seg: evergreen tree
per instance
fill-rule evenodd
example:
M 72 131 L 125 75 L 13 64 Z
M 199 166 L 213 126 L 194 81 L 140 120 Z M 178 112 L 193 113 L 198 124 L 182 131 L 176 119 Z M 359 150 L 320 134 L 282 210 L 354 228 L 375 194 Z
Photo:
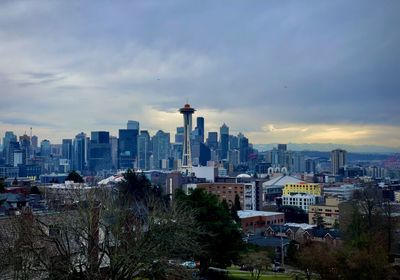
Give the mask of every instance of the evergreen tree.
M 224 203 L 220 203 L 218 197 L 201 189 L 195 189 L 190 195 L 186 195 L 183 191 L 176 192 L 176 200 L 187 207 L 196 214 L 196 220 L 203 231 L 198 237 L 199 242 L 203 248 L 203 252 L 198 252 L 196 259 L 200 259 L 202 272 L 205 272 L 209 266 L 213 266 L 221 268 L 225 268 L 238 259 L 239 255 L 243 248 L 243 244 L 238 225 L 234 223 Z
M 73 181 L 75 183 L 84 183 L 84 181 L 81 175 L 79 174 L 74 170 L 70 172 L 65 180 L 68 181 Z
M 238 224 L 240 221 L 240 219 L 237 213 L 237 211 L 243 210 L 242 209 L 240 203 L 240 198 L 238 194 L 236 194 L 235 197 L 234 203 L 231 208 L 231 211 L 230 209 L 232 219 L 236 221 Z

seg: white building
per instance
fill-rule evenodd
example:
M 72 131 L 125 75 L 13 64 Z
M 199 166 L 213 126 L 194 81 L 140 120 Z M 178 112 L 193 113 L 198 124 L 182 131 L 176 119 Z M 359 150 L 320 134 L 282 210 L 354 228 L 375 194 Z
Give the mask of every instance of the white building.
M 294 206 L 301 208 L 307 212 L 310 205 L 314 205 L 317 204 L 318 200 L 319 197 L 315 196 L 316 195 L 302 194 L 297 194 L 293 195 L 283 195 L 282 198 L 282 203 L 283 205 Z

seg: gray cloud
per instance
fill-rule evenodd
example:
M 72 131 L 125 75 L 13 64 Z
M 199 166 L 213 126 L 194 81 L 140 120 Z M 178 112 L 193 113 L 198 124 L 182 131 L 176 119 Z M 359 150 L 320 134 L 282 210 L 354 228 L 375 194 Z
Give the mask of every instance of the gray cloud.
M 400 81 L 397 76 L 400 71 L 400 36 L 398 32 L 400 2 L 396 1 L 322 1 L 254 1 L 250 2 L 214 1 L 178 1 L 113 2 L 105 1 L 74 2 L 70 1 L 43 1 L 39 3 L 28 1 L 6 1 L 0 3 L 0 88 L 1 106 L 0 119 L 4 119 L 18 111 L 27 120 L 33 115 L 44 122 L 75 130 L 93 130 L 107 124 L 103 129 L 117 129 L 118 123 L 123 127 L 127 119 L 138 119 L 144 128 L 156 128 L 152 109 L 169 114 L 176 111 L 187 99 L 203 114 L 207 111 L 206 122 L 214 128 L 226 120 L 234 131 L 263 132 L 262 127 L 268 124 L 294 124 L 309 125 L 326 124 L 399 126 L 400 118 L 398 111 Z M 161 128 L 172 131 L 174 127 L 160 127 Z

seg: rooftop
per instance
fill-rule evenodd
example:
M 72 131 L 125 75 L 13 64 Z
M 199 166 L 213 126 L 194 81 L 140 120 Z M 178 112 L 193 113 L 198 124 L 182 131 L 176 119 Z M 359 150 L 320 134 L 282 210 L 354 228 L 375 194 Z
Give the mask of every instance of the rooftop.
M 274 186 L 283 186 L 287 184 L 293 184 L 304 183 L 306 182 L 302 181 L 295 177 L 288 175 L 284 175 L 277 177 L 273 178 L 270 180 L 263 183 L 263 187 Z
M 277 212 L 257 211 L 253 210 L 239 210 L 241 211 L 237 211 L 237 213 L 240 219 L 246 218 L 263 216 L 266 217 L 270 216 L 281 215 L 285 213 Z

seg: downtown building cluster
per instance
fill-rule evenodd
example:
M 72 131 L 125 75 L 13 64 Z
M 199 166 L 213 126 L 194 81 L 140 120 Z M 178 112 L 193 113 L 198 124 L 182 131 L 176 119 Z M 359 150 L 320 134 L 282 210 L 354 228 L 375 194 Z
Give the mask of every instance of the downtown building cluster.
M 177 127 L 173 139 L 169 133 L 159 129 L 153 136 L 148 130 L 141 129 L 138 121 L 129 120 L 124 128 L 118 129 L 118 136 L 113 136 L 107 131 L 93 131 L 89 134 L 82 132 L 69 139 L 63 139 L 62 143 L 54 144 L 46 139 L 39 141 L 38 136 L 25 134 L 18 137 L 11 130 L 5 133 L 2 143 L 0 162 L 0 178 L 31 177 L 39 178 L 40 175 L 51 174 L 66 174 L 72 170 L 76 170 L 83 175 L 105 177 L 119 170 L 125 170 L 129 168 L 142 171 L 155 170 L 172 171 L 181 170 L 182 166 L 210 166 L 218 168 L 218 176 L 235 176 L 242 173 L 255 174 L 270 174 L 274 172 L 320 175 L 316 180 L 320 182 L 332 182 L 339 181 L 344 177 L 370 176 L 374 178 L 384 178 L 386 170 L 380 165 L 352 166 L 348 164 L 347 152 L 341 149 L 333 150 L 329 157 L 314 157 L 302 152 L 288 150 L 286 144 L 279 144 L 271 150 L 262 152 L 256 150 L 245 135 L 241 133 L 234 135 L 230 133 L 230 129 L 224 122 L 218 131 L 205 131 L 205 117 L 197 117 L 194 128 L 192 128 L 192 114 L 196 111 L 187 104 L 191 111 L 186 125 Z
M 2 143 L 2 156 L 0 160 L 1 172 L 0 177 L 37 177 L 42 174 L 59 173 L 67 173 L 73 169 L 84 175 L 91 175 L 108 174 L 117 170 L 125 170 L 129 168 L 145 171 L 150 170 L 179 170 L 182 165 L 184 142 L 184 127 L 177 127 L 174 139 L 171 139 L 171 134 L 160 129 L 152 136 L 148 130 L 140 130 L 140 122 L 129 120 L 126 127 L 118 130 L 118 136 L 113 136 L 107 131 L 92 131 L 89 135 L 83 132 L 70 139 L 62 139 L 62 143 L 54 144 L 46 139 L 39 141 L 37 136 L 24 134 L 18 138 L 12 131 L 6 131 Z M 206 135 L 203 117 L 196 117 L 196 128 L 189 130 L 191 165 L 196 166 L 219 165 L 233 172 L 239 165 L 248 166 L 254 151 L 247 137 L 240 133 L 236 136 L 229 134 L 229 128 L 226 124 L 222 125 L 219 132 L 211 131 Z

